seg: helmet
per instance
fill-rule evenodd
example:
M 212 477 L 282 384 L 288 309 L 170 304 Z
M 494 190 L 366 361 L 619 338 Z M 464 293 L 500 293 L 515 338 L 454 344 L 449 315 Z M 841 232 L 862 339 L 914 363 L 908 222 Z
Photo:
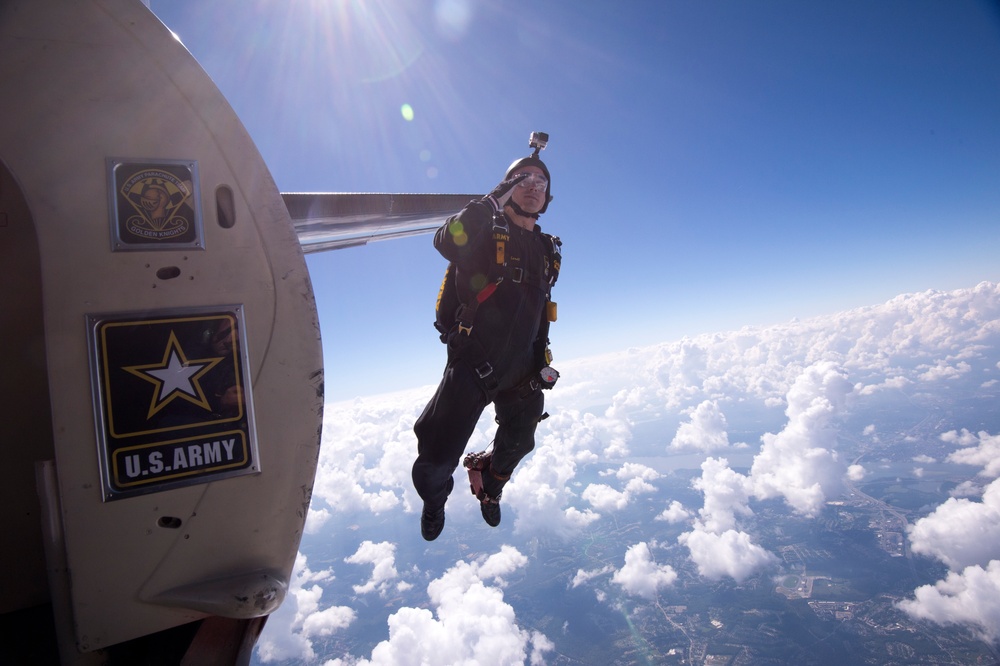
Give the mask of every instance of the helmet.
M 529 166 L 534 166 L 540 168 L 548 181 L 546 191 L 545 202 L 542 207 L 538 212 L 539 215 L 546 211 L 548 204 L 552 199 L 551 192 L 551 179 L 549 171 L 545 164 L 537 157 L 533 155 L 519 159 L 512 163 L 506 172 L 504 180 L 508 179 L 518 169 Z

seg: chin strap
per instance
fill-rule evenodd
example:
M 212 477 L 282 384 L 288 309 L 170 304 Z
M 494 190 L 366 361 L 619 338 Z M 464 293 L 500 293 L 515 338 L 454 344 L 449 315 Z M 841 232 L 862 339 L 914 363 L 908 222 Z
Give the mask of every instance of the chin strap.
M 506 205 L 510 206 L 514 211 L 518 215 L 524 217 L 532 218 L 538 221 L 539 217 L 539 213 L 528 213 L 515 202 L 512 199 L 507 201 Z

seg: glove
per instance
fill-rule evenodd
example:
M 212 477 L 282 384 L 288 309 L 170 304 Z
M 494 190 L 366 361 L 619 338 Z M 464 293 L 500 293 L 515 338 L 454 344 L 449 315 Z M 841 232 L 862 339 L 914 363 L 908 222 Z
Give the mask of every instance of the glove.
M 521 173 L 503 181 L 494 188 L 492 192 L 482 199 L 482 202 L 490 206 L 495 214 L 501 211 L 513 193 L 513 188 L 520 182 L 530 175 L 526 173 Z

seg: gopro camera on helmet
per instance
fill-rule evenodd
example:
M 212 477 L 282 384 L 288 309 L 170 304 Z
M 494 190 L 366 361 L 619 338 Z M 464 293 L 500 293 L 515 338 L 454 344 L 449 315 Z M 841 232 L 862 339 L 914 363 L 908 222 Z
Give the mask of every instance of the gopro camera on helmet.
M 534 215 L 537 220 L 537 215 L 545 212 L 552 199 L 551 190 L 551 179 L 548 168 L 538 156 L 539 152 L 546 147 L 549 138 L 548 134 L 543 132 L 531 132 L 529 140 L 529 146 L 535 149 L 532 154 L 514 161 L 506 171 L 504 179 L 505 181 L 511 178 L 515 171 L 527 166 L 533 166 L 539 168 L 543 172 L 545 181 L 545 201 L 539 211 Z
M 529 147 L 534 148 L 533 157 L 537 157 L 540 151 L 546 147 L 549 137 L 547 133 L 541 132 L 532 132 L 529 139 Z

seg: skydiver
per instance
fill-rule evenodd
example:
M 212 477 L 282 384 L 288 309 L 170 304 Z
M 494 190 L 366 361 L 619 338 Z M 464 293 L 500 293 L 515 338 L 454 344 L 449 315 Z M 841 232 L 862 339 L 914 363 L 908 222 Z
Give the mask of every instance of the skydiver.
M 412 481 L 423 502 L 421 532 L 424 540 L 436 540 L 445 525 L 445 504 L 454 484 L 454 471 L 485 407 L 493 402 L 498 426 L 492 450 L 466 455 L 465 465 L 470 471 L 470 488 L 480 501 L 481 513 L 486 523 L 495 528 L 501 522 L 500 500 L 503 488 L 518 463 L 533 449 L 536 425 L 545 417 L 542 388 L 551 388 L 559 374 L 549 366 L 548 325 L 555 320 L 555 304 L 549 298 L 560 269 L 561 246 L 558 238 L 542 232 L 537 221 L 552 199 L 549 168 L 537 157 L 548 136 L 537 132 L 532 137 L 533 154 L 515 161 L 507 170 L 502 182 L 490 193 L 447 220 L 434 236 L 434 246 L 450 263 L 438 300 L 438 328 L 447 347 L 447 363 L 437 390 L 414 425 L 419 451 L 412 468 Z

